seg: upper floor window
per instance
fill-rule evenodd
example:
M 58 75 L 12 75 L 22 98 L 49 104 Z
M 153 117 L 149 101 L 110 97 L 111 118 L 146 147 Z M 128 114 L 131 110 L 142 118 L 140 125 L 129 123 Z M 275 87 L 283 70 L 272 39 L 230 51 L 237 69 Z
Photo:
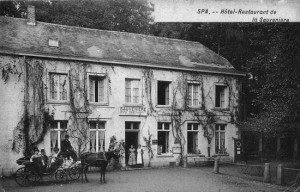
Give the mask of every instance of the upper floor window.
M 226 125 L 224 124 L 216 124 L 215 131 L 215 151 L 216 153 L 220 153 L 225 152 L 225 129 Z
M 140 104 L 141 102 L 140 84 L 140 80 L 138 79 L 125 79 L 125 103 L 128 104 Z
M 107 124 L 103 121 L 90 121 L 89 123 L 90 141 L 90 146 L 89 148 L 91 152 L 94 152 L 105 151 L 105 124 Z
M 171 82 L 167 81 L 158 81 L 157 84 L 157 104 L 160 105 L 170 105 L 170 86 Z
M 188 83 L 188 91 L 187 100 L 188 106 L 199 106 L 200 102 L 200 85 L 198 84 L 192 83 Z
M 95 103 L 107 103 L 107 97 L 106 84 L 106 80 L 105 76 L 91 75 L 89 75 L 89 101 Z
M 61 101 L 65 101 L 68 99 L 67 96 L 68 91 L 67 90 L 68 87 L 67 74 L 54 73 L 50 73 L 49 75 L 50 83 L 50 99 L 53 100 Z
M 65 138 L 66 133 L 67 135 L 67 126 L 68 122 L 67 120 L 64 120 L 60 121 L 55 121 L 51 122 L 50 127 L 51 128 L 50 135 L 50 145 L 51 151 L 52 153 L 54 148 L 60 149 L 61 147 L 61 143 Z
M 194 154 L 198 152 L 198 128 L 199 124 L 197 123 L 188 123 L 187 126 L 187 152 L 190 153 Z
M 227 96 L 228 98 L 227 91 L 228 87 L 224 85 L 216 85 L 215 90 L 215 107 L 223 108 L 227 108 L 228 103 L 227 102 Z

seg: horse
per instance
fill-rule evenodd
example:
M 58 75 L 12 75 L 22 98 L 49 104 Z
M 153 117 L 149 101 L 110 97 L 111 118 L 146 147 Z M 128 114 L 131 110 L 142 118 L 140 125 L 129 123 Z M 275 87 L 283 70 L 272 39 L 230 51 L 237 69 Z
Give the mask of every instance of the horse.
M 80 155 L 82 171 L 81 177 L 83 183 L 83 173 L 85 177 L 85 181 L 88 182 L 87 176 L 86 174 L 89 166 L 90 167 L 100 167 L 100 182 L 106 182 L 105 179 L 105 174 L 107 166 L 111 159 L 112 158 L 114 158 L 116 160 L 120 159 L 119 158 L 117 154 L 116 155 L 114 151 L 107 151 L 109 152 L 105 152 L 105 158 L 103 155 L 104 152 L 94 153 L 90 152 L 86 152 Z

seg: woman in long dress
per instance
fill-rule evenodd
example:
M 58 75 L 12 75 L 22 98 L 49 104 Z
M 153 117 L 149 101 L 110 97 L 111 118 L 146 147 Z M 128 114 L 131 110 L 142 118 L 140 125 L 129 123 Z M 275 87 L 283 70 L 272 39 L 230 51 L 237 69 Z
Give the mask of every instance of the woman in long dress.
M 141 145 L 139 143 L 137 151 L 137 167 L 142 167 L 143 165 L 143 149 L 141 149 Z
M 133 166 L 137 165 L 136 164 L 136 160 L 135 149 L 132 144 L 131 147 L 129 149 L 129 154 L 128 165 Z

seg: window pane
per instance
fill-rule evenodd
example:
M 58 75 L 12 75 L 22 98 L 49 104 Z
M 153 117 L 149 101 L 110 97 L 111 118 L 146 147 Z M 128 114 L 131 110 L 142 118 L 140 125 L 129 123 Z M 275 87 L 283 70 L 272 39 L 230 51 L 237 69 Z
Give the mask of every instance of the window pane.
M 96 129 L 96 122 L 95 121 L 91 121 L 89 122 L 90 126 L 90 129 Z
M 192 124 L 190 123 L 188 123 L 187 128 L 188 126 L 188 130 L 192 130 Z
M 127 103 L 131 103 L 131 81 L 126 79 L 125 82 L 125 102 Z
M 104 151 L 105 149 L 105 131 L 98 131 L 99 134 L 98 139 L 98 147 L 99 145 L 98 150 L 99 151 Z
M 158 130 L 162 130 L 162 123 L 158 123 Z
M 90 131 L 90 151 L 92 152 L 96 152 L 96 131 Z
M 98 128 L 101 129 L 105 129 L 105 122 L 98 122 Z
M 164 130 L 169 130 L 170 128 L 170 124 L 168 123 L 164 123 Z
M 100 79 L 99 77 L 98 82 L 98 87 L 99 85 L 98 92 L 98 98 L 99 102 L 104 102 L 104 90 L 105 92 L 104 87 L 104 79 L 102 78 Z
M 193 86 L 193 106 L 195 106 L 199 104 L 199 85 L 195 84 Z
M 67 75 L 59 75 L 60 79 L 60 100 L 67 100 Z

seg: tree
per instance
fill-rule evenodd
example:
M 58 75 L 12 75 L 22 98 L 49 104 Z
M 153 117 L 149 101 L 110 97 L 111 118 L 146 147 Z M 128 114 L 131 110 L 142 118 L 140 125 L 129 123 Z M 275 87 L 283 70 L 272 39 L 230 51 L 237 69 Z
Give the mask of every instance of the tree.
M 150 34 L 150 27 L 153 20 L 151 16 L 153 9 L 153 5 L 148 3 L 146 0 L 101 0 L 97 1 L 89 0 L 75 0 L 71 1 L 50 1 L 18 2 L 8 2 L 2 3 L 4 8 L 2 12 L 0 9 L 0 15 L 19 17 L 25 17 L 24 9 L 28 4 L 36 6 L 36 17 L 37 21 L 73 26 L 107 30 L 121 31 L 146 34 Z M 17 7 L 22 7 L 22 9 L 17 9 Z M 16 6 L 21 5 L 23 6 Z

